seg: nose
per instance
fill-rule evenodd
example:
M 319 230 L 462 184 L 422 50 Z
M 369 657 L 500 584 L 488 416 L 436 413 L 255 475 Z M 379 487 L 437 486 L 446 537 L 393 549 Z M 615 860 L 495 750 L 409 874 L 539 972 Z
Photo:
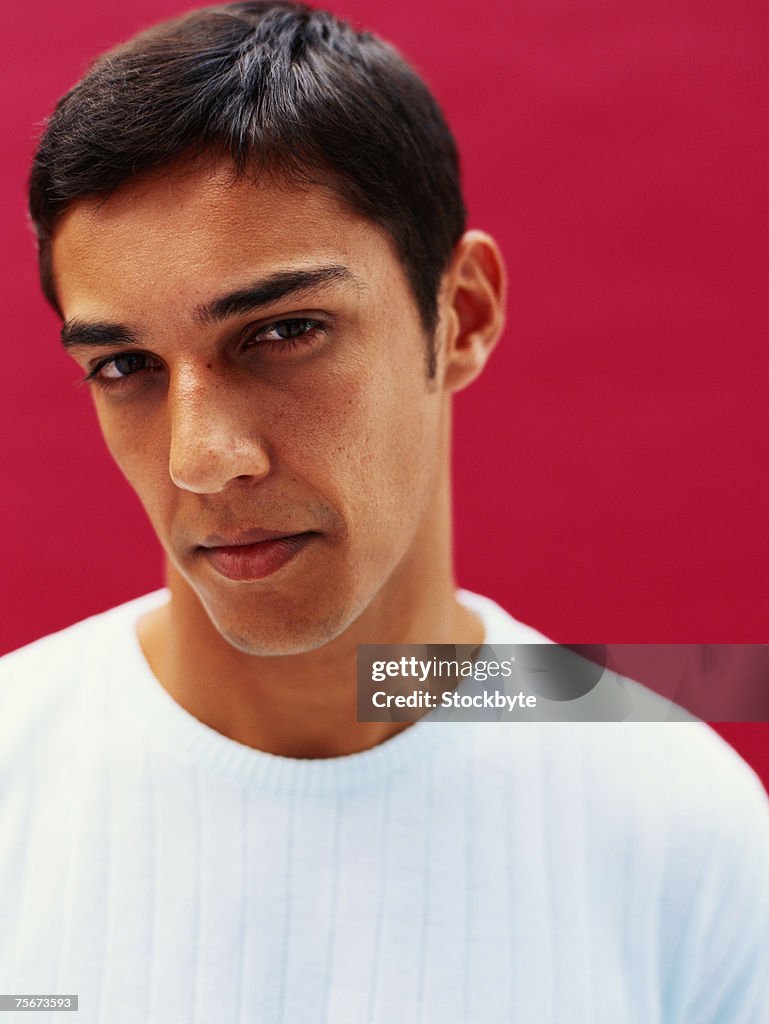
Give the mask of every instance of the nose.
M 219 492 L 234 480 L 261 480 L 270 472 L 270 460 L 264 441 L 259 435 L 254 414 L 255 402 L 228 383 L 215 378 L 209 370 L 207 379 L 203 374 L 187 372 L 171 383 L 169 390 L 170 441 L 169 472 L 173 483 L 181 489 L 200 494 Z

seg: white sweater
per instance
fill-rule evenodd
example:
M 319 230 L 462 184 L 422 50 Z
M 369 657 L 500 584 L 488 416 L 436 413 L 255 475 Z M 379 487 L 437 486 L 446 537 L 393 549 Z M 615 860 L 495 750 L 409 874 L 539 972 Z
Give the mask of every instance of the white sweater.
M 769 806 L 758 779 L 731 749 L 702 723 L 418 723 L 369 752 L 325 760 L 293 760 L 250 749 L 214 732 L 177 705 L 154 678 L 135 639 L 135 621 L 162 593 L 112 610 L 6 657 L 0 667 L 0 993 L 79 994 L 79 1024 L 314 1024 L 760 1024 L 769 1018 Z M 484 618 L 489 642 L 523 643 L 543 639 L 483 597 L 459 595 Z M 70 1017 L 42 1012 L 33 1020 L 66 1022 Z

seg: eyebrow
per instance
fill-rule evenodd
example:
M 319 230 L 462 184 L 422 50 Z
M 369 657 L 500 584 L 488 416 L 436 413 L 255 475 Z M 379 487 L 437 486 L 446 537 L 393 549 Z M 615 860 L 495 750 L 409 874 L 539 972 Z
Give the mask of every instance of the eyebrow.
M 62 325 L 60 335 L 62 343 L 66 349 L 81 346 L 105 346 L 140 345 L 139 336 L 129 328 L 122 325 L 108 322 L 86 322 L 73 318 Z
M 280 271 L 194 308 L 192 318 L 196 324 L 203 326 L 219 323 L 232 317 L 246 315 L 281 299 L 316 288 L 333 281 L 361 282 L 349 268 L 342 265 L 330 265 L 303 270 Z M 61 329 L 61 339 L 65 348 L 104 346 L 142 345 L 140 334 L 125 325 L 109 322 L 88 322 L 76 318 L 64 322 Z
M 344 265 L 332 265 L 305 270 L 287 271 L 277 272 L 242 289 L 237 290 L 196 308 L 193 313 L 194 321 L 202 326 L 220 322 L 231 317 L 251 313 L 264 306 L 296 293 L 307 291 L 332 281 L 347 281 L 360 283 L 358 278 Z

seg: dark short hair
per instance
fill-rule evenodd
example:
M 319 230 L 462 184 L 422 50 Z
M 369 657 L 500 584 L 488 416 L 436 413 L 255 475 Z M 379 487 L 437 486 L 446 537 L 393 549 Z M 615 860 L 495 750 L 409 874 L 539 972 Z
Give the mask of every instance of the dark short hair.
M 460 188 L 457 149 L 439 107 L 424 82 L 393 48 L 368 32 L 359 32 L 330 13 L 286 0 L 253 0 L 197 10 L 155 26 L 98 58 L 84 77 L 58 103 L 44 130 L 33 162 L 29 190 L 30 211 L 38 239 L 41 286 L 48 300 L 58 311 L 51 261 L 51 237 L 57 218 L 72 200 L 94 194 L 109 194 L 130 178 L 188 154 L 223 153 L 231 159 L 237 172 L 272 173 L 296 182 L 326 180 L 348 206 L 388 232 L 407 275 L 426 333 L 434 334 L 440 278 L 465 227 L 465 211 Z M 434 372 L 434 353 L 430 344 L 429 372 Z

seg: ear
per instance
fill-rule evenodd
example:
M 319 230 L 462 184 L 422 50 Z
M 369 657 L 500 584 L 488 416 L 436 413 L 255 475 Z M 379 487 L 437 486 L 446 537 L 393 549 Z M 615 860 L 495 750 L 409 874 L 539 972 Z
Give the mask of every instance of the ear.
M 465 233 L 455 248 L 450 266 L 444 276 L 441 293 L 441 319 L 444 332 L 442 344 L 444 386 L 449 392 L 459 391 L 472 382 L 482 371 L 501 334 L 504 324 L 504 311 L 506 292 L 506 275 L 502 255 L 495 241 L 483 232 L 474 230 Z

